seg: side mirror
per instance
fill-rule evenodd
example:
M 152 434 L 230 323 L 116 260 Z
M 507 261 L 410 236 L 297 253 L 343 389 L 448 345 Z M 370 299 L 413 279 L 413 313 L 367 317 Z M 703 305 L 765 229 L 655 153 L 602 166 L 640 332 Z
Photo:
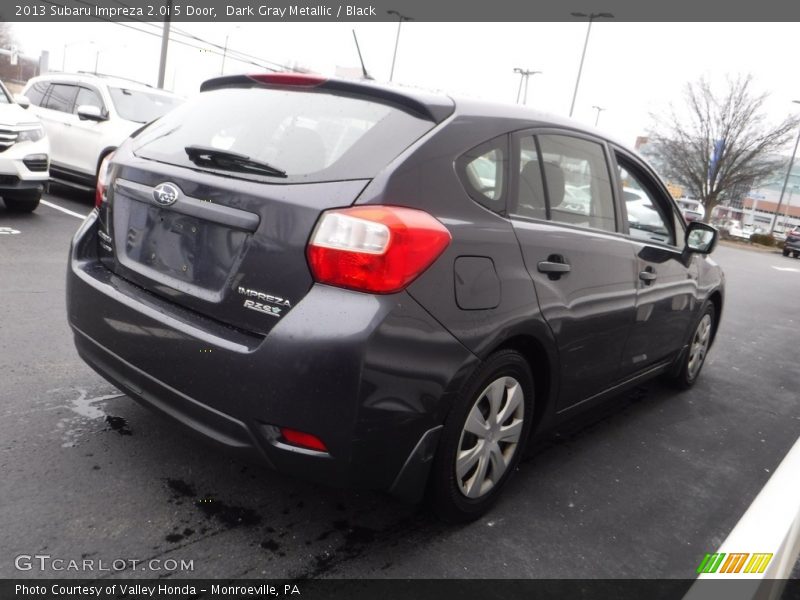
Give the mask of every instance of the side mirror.
M 717 229 L 710 225 L 699 221 L 693 221 L 688 226 L 686 232 L 686 242 L 685 253 L 694 252 L 702 254 L 710 254 L 713 250 L 716 244 L 719 234 Z
M 77 114 L 80 120 L 104 121 L 108 119 L 99 107 L 92 105 L 80 105 L 77 109 Z
M 14 101 L 23 108 L 26 109 L 30 106 L 31 103 L 29 98 L 22 94 L 14 94 Z

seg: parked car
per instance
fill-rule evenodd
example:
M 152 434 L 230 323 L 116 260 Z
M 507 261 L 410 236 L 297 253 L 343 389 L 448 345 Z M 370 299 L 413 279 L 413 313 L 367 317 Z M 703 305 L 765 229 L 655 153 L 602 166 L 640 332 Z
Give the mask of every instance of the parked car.
M 696 221 L 702 221 L 705 216 L 705 209 L 702 203 L 702 201 L 688 198 L 679 198 L 676 202 L 684 218 L 687 222 Z
M 724 293 L 723 271 L 709 258 L 718 234 L 709 224 L 685 223 L 662 182 L 644 161 L 621 145 L 570 121 L 520 107 L 482 103 L 370 83 L 282 73 L 207 80 L 200 94 L 122 144 L 100 169 L 97 207 L 73 239 L 68 277 L 68 317 L 79 353 L 87 363 L 131 397 L 227 447 L 254 452 L 277 470 L 322 482 L 384 490 L 410 501 L 421 500 L 426 489 L 437 513 L 450 522 L 479 518 L 495 501 L 514 471 L 526 442 L 574 414 L 651 377 L 663 375 L 682 388 L 695 384 L 720 322 Z M 632 226 L 622 194 L 622 173 L 644 193 L 665 234 Z M 585 190 L 588 211 L 564 203 L 567 186 Z
M 729 220 L 725 226 L 725 230 L 730 237 L 745 240 L 749 240 L 752 233 L 753 233 L 752 226 L 743 226 L 740 220 Z
M 38 205 L 48 179 L 49 143 L 43 128 L 36 117 L 27 112 L 14 100 L 6 87 L 0 81 L 0 195 L 8 210 L 28 212 L 34 211 Z
M 85 73 L 53 73 L 32 78 L 22 92 L 30 103 L 30 111 L 41 120 L 50 139 L 51 149 L 51 176 L 54 181 L 74 186 L 82 186 L 94 189 L 100 162 L 132 133 L 143 125 L 160 117 L 181 103 L 182 99 L 176 95 L 125 79 Z
M 800 255 L 800 226 L 795 226 L 794 228 L 786 232 L 786 238 L 782 250 L 783 256 L 789 256 L 790 252 L 795 259 Z

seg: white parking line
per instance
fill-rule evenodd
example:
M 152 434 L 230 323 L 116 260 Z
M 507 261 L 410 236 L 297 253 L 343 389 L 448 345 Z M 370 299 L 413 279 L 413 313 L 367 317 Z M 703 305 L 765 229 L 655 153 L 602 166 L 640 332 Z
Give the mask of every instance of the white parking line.
M 773 264 L 772 268 L 779 271 L 790 272 L 800 272 L 800 269 L 792 267 L 782 267 L 774 266 Z
M 51 202 L 45 200 L 41 200 L 40 203 L 79 219 L 83 220 L 89 215 L 83 215 L 79 213 L 70 210 L 57 205 Z

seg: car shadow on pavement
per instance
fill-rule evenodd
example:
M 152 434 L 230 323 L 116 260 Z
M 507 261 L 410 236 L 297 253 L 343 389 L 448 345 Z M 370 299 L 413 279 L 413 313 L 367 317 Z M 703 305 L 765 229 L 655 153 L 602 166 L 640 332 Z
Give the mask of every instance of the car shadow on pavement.
M 265 572 L 278 572 L 284 577 L 303 579 L 336 576 L 365 566 L 370 576 L 379 577 L 392 566 L 392 556 L 407 554 L 470 526 L 454 527 L 441 523 L 423 506 L 409 506 L 381 493 L 364 490 L 344 490 L 309 483 L 295 477 L 275 472 L 259 463 L 224 452 L 123 397 L 109 402 L 109 414 L 102 452 L 94 451 L 89 468 L 118 471 L 94 457 L 102 456 L 116 464 L 124 461 L 127 484 L 151 500 L 154 521 L 166 524 L 155 541 L 146 531 L 135 532 L 150 558 L 188 551 L 201 556 L 211 548 L 217 549 L 223 538 L 237 560 L 222 569 L 219 576 L 253 577 Z M 534 444 L 520 466 L 514 487 L 524 489 L 550 459 L 558 460 L 576 441 L 588 453 L 603 437 L 602 430 L 619 428 L 620 421 L 635 420 L 658 384 L 647 384 L 606 403 L 600 408 L 585 413 Z M 503 499 L 487 518 L 502 518 L 503 512 L 516 511 L 514 496 Z M 209 575 L 205 572 L 183 576 Z M 124 428 L 113 426 L 123 422 Z

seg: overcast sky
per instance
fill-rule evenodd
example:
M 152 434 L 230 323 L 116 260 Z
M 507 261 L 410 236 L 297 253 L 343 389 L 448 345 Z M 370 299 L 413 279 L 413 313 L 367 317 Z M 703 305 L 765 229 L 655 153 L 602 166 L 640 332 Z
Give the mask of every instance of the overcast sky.
M 594 124 L 593 104 L 603 107 L 599 127 L 632 146 L 636 136 L 644 133 L 649 125 L 649 113 L 661 111 L 669 101 L 679 101 L 684 83 L 705 74 L 723 81 L 726 74 L 753 73 L 759 90 L 771 94 L 767 110 L 774 121 L 780 121 L 793 107 L 790 100 L 800 98 L 800 83 L 796 70 L 800 23 L 623 23 L 611 21 L 594 23 L 574 116 L 585 123 Z M 530 78 L 527 104 L 558 114 L 568 115 L 587 23 L 462 23 L 448 24 L 409 22 L 402 25 L 394 82 L 503 102 L 515 102 L 520 78 L 512 72 L 515 67 L 544 71 Z M 175 23 L 174 28 L 222 46 L 228 40 L 228 48 L 283 65 L 298 64 L 330 76 L 337 67 L 355 67 L 359 65 L 351 30 L 356 30 L 368 71 L 378 80 L 389 80 L 397 23 Z M 134 23 L 135 27 L 157 35 L 149 35 L 112 23 L 96 22 L 82 24 L 16 23 L 12 26 L 21 50 L 32 56 L 48 49 L 51 69 L 60 71 L 66 48 L 66 70 L 92 70 L 99 50 L 99 71 L 129 77 L 154 84 L 157 79 L 161 24 Z M 166 87 L 186 96 L 195 93 L 203 80 L 220 74 L 222 57 L 208 45 L 173 33 L 174 37 L 202 47 L 198 49 L 170 43 Z M 224 73 L 258 72 L 258 68 L 227 57 Z

